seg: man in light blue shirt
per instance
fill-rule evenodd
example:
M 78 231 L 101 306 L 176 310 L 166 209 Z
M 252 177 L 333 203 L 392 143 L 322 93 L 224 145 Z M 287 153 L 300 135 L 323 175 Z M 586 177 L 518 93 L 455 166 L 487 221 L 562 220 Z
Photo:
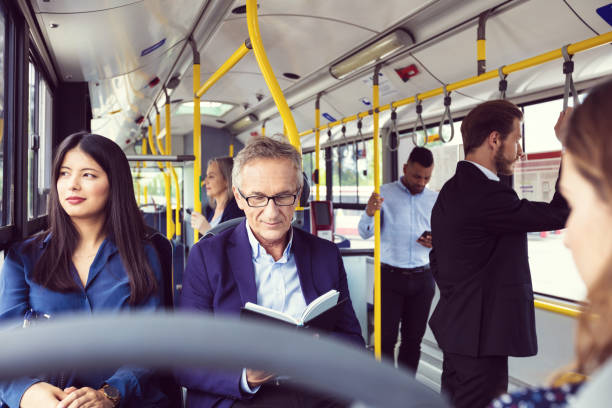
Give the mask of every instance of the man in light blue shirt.
M 433 169 L 433 156 L 430 150 L 415 146 L 403 168 L 403 175 L 398 181 L 381 186 L 380 195 L 373 193 L 359 222 L 358 229 L 361 237 L 365 239 L 374 235 L 374 214 L 376 210 L 381 210 L 381 281 L 382 303 L 381 307 L 382 321 L 382 355 L 393 360 L 399 325 L 401 321 L 401 340 L 397 363 L 416 372 L 420 356 L 420 344 L 426 328 L 427 320 L 435 289 L 435 285 L 429 266 L 429 254 L 431 247 L 431 228 L 430 224 L 431 212 L 437 198 L 437 193 L 424 187 L 430 180 Z

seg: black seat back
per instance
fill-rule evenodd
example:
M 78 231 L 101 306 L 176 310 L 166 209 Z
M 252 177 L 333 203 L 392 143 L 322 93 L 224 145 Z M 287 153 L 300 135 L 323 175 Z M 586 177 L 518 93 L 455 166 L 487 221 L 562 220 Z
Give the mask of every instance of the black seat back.
M 162 274 L 161 288 L 162 302 L 165 309 L 172 310 L 174 305 L 174 289 L 173 262 L 173 247 L 171 242 L 162 234 L 153 228 L 147 227 L 147 238 L 154 248 L 160 261 L 160 266 Z

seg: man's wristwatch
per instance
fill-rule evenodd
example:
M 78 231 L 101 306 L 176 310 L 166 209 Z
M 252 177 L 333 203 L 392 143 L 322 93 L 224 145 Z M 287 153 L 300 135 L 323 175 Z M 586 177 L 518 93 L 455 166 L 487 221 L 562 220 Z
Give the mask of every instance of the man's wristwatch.
M 101 390 L 108 399 L 113 403 L 113 407 L 118 407 L 121 399 L 121 395 L 119 391 L 114 387 L 108 384 L 104 384 L 101 389 Z

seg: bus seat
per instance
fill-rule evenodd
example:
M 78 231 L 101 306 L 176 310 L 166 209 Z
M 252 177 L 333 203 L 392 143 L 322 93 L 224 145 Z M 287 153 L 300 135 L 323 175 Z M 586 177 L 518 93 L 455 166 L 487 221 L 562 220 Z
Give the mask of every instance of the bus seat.
M 147 238 L 151 243 L 156 251 L 159 259 L 162 273 L 161 291 L 162 295 L 162 304 L 165 309 L 172 310 L 174 304 L 173 287 L 174 289 L 173 270 L 173 247 L 171 242 L 166 237 L 156 230 L 148 226 L 146 229 L 147 234 Z

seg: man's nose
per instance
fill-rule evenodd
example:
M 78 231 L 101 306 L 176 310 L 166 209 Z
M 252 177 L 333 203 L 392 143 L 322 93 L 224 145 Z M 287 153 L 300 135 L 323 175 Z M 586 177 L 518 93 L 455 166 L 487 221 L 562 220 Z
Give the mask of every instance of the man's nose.
M 269 199 L 268 203 L 267 204 L 264 208 L 264 214 L 269 215 L 274 215 L 278 213 L 279 209 L 277 205 L 274 200 L 275 199 Z

